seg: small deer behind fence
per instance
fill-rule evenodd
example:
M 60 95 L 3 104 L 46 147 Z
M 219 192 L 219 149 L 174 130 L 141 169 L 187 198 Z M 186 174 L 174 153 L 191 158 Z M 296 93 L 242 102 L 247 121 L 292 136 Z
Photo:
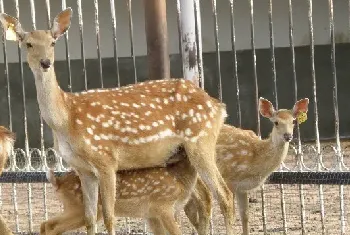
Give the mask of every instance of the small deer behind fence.
M 233 234 L 233 200 L 232 195 L 216 165 L 215 150 L 216 141 L 227 114 L 225 105 L 217 100 L 211 97 L 203 90 L 190 81 L 182 79 L 169 79 L 140 83 L 119 88 L 89 90 L 85 92 L 75 93 L 64 92 L 58 85 L 54 68 L 54 47 L 56 42 L 70 27 L 72 11 L 70 7 L 56 15 L 50 30 L 35 30 L 31 32 L 25 32 L 17 19 L 4 13 L 0 13 L 0 20 L 5 31 L 7 40 L 19 41 L 23 48 L 27 48 L 27 61 L 34 75 L 38 102 L 42 117 L 53 131 L 55 147 L 58 153 L 70 166 L 76 170 L 81 181 L 86 216 L 88 235 L 93 235 L 96 227 L 97 211 L 98 187 L 100 191 L 103 216 L 105 225 L 109 235 L 115 235 L 114 220 L 114 209 L 116 190 L 116 171 L 157 166 L 163 165 L 178 146 L 183 145 L 190 161 L 205 183 L 217 197 L 225 219 L 227 234 Z
M 216 147 L 217 155 L 217 162 L 219 169 L 229 188 L 237 198 L 238 205 L 243 228 L 243 235 L 249 235 L 248 193 L 262 185 L 270 174 L 279 167 L 284 160 L 288 152 L 289 144 L 293 137 L 293 130 L 299 115 L 303 116 L 308 110 L 309 101 L 307 98 L 297 101 L 292 110 L 282 109 L 275 111 L 272 103 L 265 99 L 260 98 L 259 103 L 259 109 L 262 116 L 268 118 L 274 124 L 269 138 L 262 140 L 251 131 L 237 128 L 228 125 L 224 125 L 220 133 Z M 186 215 L 188 216 L 192 224 L 195 225 L 197 230 L 201 227 L 207 227 L 204 225 L 208 220 L 209 215 L 201 212 L 210 210 L 202 208 L 197 212 L 201 206 L 211 207 L 211 204 L 204 204 L 195 199 L 191 199 L 185 208 Z M 197 190 L 204 189 L 197 187 Z
M 181 235 L 181 229 L 177 224 L 174 215 L 182 209 L 189 199 L 197 180 L 197 173 L 189 161 L 184 151 L 181 150 L 171 158 L 177 159 L 177 162 L 168 164 L 167 167 L 148 168 L 135 170 L 119 171 L 118 174 L 117 186 L 119 190 L 116 201 L 115 208 L 115 216 L 120 217 L 129 217 L 144 218 L 148 221 L 151 231 L 156 235 L 164 235 L 166 230 L 170 234 L 177 235 Z M 86 225 L 84 218 L 84 208 L 81 187 L 81 182 L 73 170 L 60 177 L 55 177 L 53 171 L 48 171 L 48 180 L 54 186 L 57 196 L 64 207 L 64 212 L 49 220 L 42 223 L 40 233 L 42 235 L 57 235 L 67 231 L 79 228 Z M 204 198 L 210 198 L 210 195 L 199 178 L 199 187 L 203 187 L 205 193 Z M 101 200 L 99 200 L 98 207 L 98 220 L 102 218 L 101 209 Z
M 4 169 L 7 161 L 12 152 L 14 143 L 15 141 L 15 134 L 6 128 L 2 126 L 0 126 L 0 176 Z M 4 219 L 3 219 L 1 215 L 0 216 L 0 231 L 2 235 L 13 235 L 13 234 L 6 224 Z

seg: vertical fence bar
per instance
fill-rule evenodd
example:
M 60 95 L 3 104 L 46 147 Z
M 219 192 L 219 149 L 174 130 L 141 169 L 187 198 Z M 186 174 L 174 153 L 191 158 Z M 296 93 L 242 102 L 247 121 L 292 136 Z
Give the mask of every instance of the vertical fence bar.
M 315 69 L 315 65 L 314 60 L 315 62 L 314 49 L 314 37 L 313 22 L 312 13 L 313 15 L 312 0 L 308 0 L 308 18 L 309 24 L 310 44 L 310 52 L 311 68 L 311 72 L 313 87 L 313 99 L 314 103 L 315 125 L 315 130 L 316 142 L 317 152 L 321 158 L 320 161 L 322 161 L 321 146 L 320 146 L 319 125 L 318 105 L 317 104 L 318 101 L 317 96 L 317 89 Z
M 198 85 L 199 84 L 198 77 L 198 69 L 196 37 L 195 21 L 194 8 L 194 0 L 180 0 L 180 8 L 181 12 L 180 16 L 181 20 L 181 30 L 182 52 L 182 61 L 184 72 L 184 78 L 191 80 Z
M 344 193 L 344 185 L 340 185 L 339 188 L 340 207 L 340 229 L 341 235 L 345 235 L 346 233 L 346 223 L 345 210 Z
M 216 0 L 212 0 L 212 12 L 214 19 L 214 30 L 215 34 L 214 35 L 215 39 L 216 53 L 216 60 L 217 72 L 218 84 L 219 94 L 219 98 L 222 102 L 222 81 L 221 72 L 220 53 L 219 38 L 218 34 L 218 30 L 217 13 L 216 4 Z
M 181 13 L 180 0 L 176 0 L 177 14 L 178 28 L 178 32 L 179 48 L 179 52 L 181 61 L 183 61 L 182 48 L 182 29 L 181 24 L 182 26 L 181 19 Z M 184 66 L 182 66 L 182 73 L 184 77 Z
M 127 0 L 128 11 L 129 21 L 129 31 L 131 47 L 131 54 L 133 62 L 134 76 L 134 81 L 136 84 L 138 80 L 137 76 L 136 61 L 134 47 L 134 39 L 133 28 L 132 11 L 132 4 L 131 0 Z
M 334 19 L 333 2 L 333 0 L 328 0 L 329 6 L 329 22 L 330 30 L 331 52 L 331 65 L 332 69 L 333 87 L 333 104 L 334 110 L 335 126 L 336 148 L 336 164 L 335 169 L 339 171 L 343 170 L 344 167 L 343 158 L 340 142 L 340 136 L 339 131 L 340 127 L 339 118 L 338 99 L 337 80 L 336 66 L 335 49 Z
M 236 40 L 234 11 L 234 4 L 233 0 L 229 0 L 230 6 L 230 13 L 231 33 L 231 44 L 232 48 L 233 64 L 233 77 L 235 81 L 236 85 L 236 98 L 237 106 L 236 104 L 237 110 L 238 125 L 240 128 L 242 124 L 241 121 L 241 111 L 240 98 L 240 94 L 238 72 L 237 58 L 236 47 Z
M 329 0 L 329 18 L 330 28 L 331 50 L 332 75 L 333 79 L 333 104 L 334 110 L 335 126 L 336 148 L 336 163 L 335 170 L 342 171 L 344 167 L 343 158 L 340 142 L 339 127 L 339 114 L 338 105 L 337 82 L 336 65 L 335 50 L 335 46 L 334 23 L 334 17 L 333 4 L 333 0 Z M 344 201 L 344 186 L 340 184 L 339 188 L 340 208 L 340 229 L 341 235 L 345 235 L 345 224 Z
M 20 46 L 18 42 L 18 47 L 19 69 L 22 85 L 22 94 L 23 112 L 23 116 L 25 137 L 25 159 L 27 162 L 30 155 L 29 148 L 28 128 L 27 123 L 26 97 L 25 84 L 24 80 L 23 67 L 23 63 L 22 52 Z M 17 197 L 17 188 L 16 184 L 13 184 L 13 188 L 14 206 L 16 216 L 15 221 L 16 219 L 16 231 L 20 232 L 18 216 Z M 15 11 L 16 17 L 18 20 L 20 15 L 19 8 L 19 4 L 18 0 L 15 0 Z M 26 166 L 29 167 L 29 164 Z
M 310 39 L 311 69 L 312 74 L 313 90 L 314 106 L 315 120 L 315 124 L 316 146 L 318 158 L 318 170 L 325 168 L 323 164 L 323 159 L 321 151 L 319 132 L 318 106 L 317 101 L 316 79 L 315 70 L 314 59 L 315 61 L 314 52 L 314 37 L 313 30 L 312 9 L 312 0 L 308 0 L 308 4 L 309 12 L 308 10 L 309 28 Z M 319 188 L 320 203 L 320 207 L 321 213 L 320 213 L 322 228 L 322 234 L 326 234 L 325 225 L 325 211 L 324 202 L 323 189 L 323 185 L 320 185 Z
M 275 100 L 276 109 L 278 110 L 278 100 L 277 81 L 276 71 L 275 54 L 274 33 L 273 26 L 273 18 L 272 20 L 273 14 L 273 1 L 271 0 L 269 0 L 269 15 L 268 13 L 269 19 L 269 24 L 270 42 L 270 52 L 271 66 L 273 82 L 273 93 Z
M 68 74 L 68 88 L 70 92 L 72 91 L 72 87 L 71 70 L 70 58 L 69 41 L 68 43 L 69 35 L 67 31 L 64 35 L 65 39 L 66 57 L 67 66 Z M 62 0 L 62 10 L 66 9 L 66 0 Z
M 43 183 L 43 196 L 44 212 L 44 216 L 45 220 L 48 220 L 47 200 L 47 184 L 45 183 Z M 50 0 L 45 0 L 45 4 L 47 20 L 47 24 L 48 28 L 51 28 L 51 15 Z M 42 161 L 43 165 L 42 169 L 47 170 L 48 170 L 47 157 L 44 145 L 42 145 L 42 150 L 41 150 L 43 154 L 42 156 L 43 160 Z M 40 117 L 42 121 L 42 117 L 40 115 Z
M 254 77 L 255 93 L 256 109 L 257 113 L 256 117 L 257 123 L 257 132 L 258 136 L 261 136 L 260 124 L 259 105 L 259 101 L 258 103 L 259 98 L 258 93 L 258 81 L 257 76 L 256 59 L 256 55 L 255 36 L 254 17 L 254 5 L 253 0 L 248 0 L 249 2 L 250 10 L 250 14 L 251 34 L 251 44 L 253 60 L 252 62 L 253 64 L 253 73 Z
M 86 67 L 85 52 L 84 35 L 83 22 L 82 5 L 81 0 L 77 0 L 78 21 L 79 27 L 80 38 L 81 52 L 81 60 L 83 68 L 83 74 L 82 74 L 84 81 L 84 87 L 86 91 L 88 88 L 87 80 Z
M 114 49 L 113 47 L 115 65 L 117 78 L 117 86 L 120 87 L 120 79 L 119 68 L 118 55 L 117 30 L 116 15 L 115 8 L 115 4 L 114 0 L 110 0 L 111 15 L 112 25 L 113 37 L 113 41 Z
M 253 60 L 253 73 L 254 77 L 255 93 L 256 111 L 257 129 L 257 133 L 260 138 L 261 138 L 260 122 L 259 108 L 259 104 L 258 99 L 259 101 L 258 90 L 258 81 L 257 77 L 256 58 L 256 54 L 255 37 L 254 16 L 254 1 L 252 0 L 247 0 L 249 1 L 250 13 L 251 34 L 251 44 Z M 261 186 L 262 211 L 263 229 L 265 235 L 267 233 L 266 220 L 265 200 L 264 189 L 264 184 L 263 186 Z
M 298 97 L 298 89 L 296 73 L 295 60 L 294 38 L 294 30 L 293 17 L 292 4 L 291 0 L 288 0 L 289 18 L 289 37 L 290 49 L 292 58 L 292 71 L 293 75 L 294 95 L 294 103 L 297 101 Z M 299 126 L 297 123 L 297 133 L 298 147 L 297 149 L 298 157 L 301 153 L 301 142 L 300 135 Z M 283 231 L 285 235 L 287 232 L 287 222 L 283 220 Z M 284 207 L 284 211 L 281 212 L 285 214 L 285 209 Z
M 200 85 L 200 86 L 203 90 L 205 85 L 204 74 L 203 62 L 202 47 L 202 36 L 201 17 L 201 13 L 200 2 L 199 0 L 195 0 L 194 3 L 195 10 L 196 26 L 196 42 L 198 50 L 197 51 L 198 71 L 198 77 Z
M 166 14 L 166 0 L 144 0 L 145 19 L 146 39 L 147 43 L 148 65 L 148 74 L 150 79 L 155 79 L 170 78 L 170 67 L 168 45 L 167 25 Z
M 101 86 L 102 88 L 104 87 L 103 76 L 102 65 L 102 61 L 100 45 L 100 37 L 99 20 L 99 15 L 98 0 L 94 0 L 94 17 L 95 29 L 97 44 L 97 51 L 99 66 L 99 74 Z
M 278 100 L 277 79 L 276 73 L 275 52 L 274 32 L 273 21 L 273 1 L 269 0 L 269 22 L 270 42 L 270 51 L 271 65 L 273 81 L 274 86 L 273 87 L 273 93 L 274 93 L 276 109 L 278 110 L 279 109 Z M 279 184 L 280 188 L 281 202 L 280 200 L 281 205 L 282 219 L 283 229 L 283 233 L 286 234 L 287 233 L 286 228 L 286 213 L 285 206 L 284 191 L 284 187 L 281 183 L 280 186 Z
M 28 210 L 29 228 L 29 232 L 32 233 L 33 231 L 33 220 L 32 207 L 32 187 L 31 183 L 29 183 L 27 184 L 28 190 L 27 197 L 28 195 Z M 43 121 L 39 110 L 40 124 L 40 133 L 41 153 L 41 157 L 44 157 L 45 153 L 44 147 L 43 128 Z M 36 18 L 35 5 L 33 0 L 30 0 L 30 6 L 32 25 L 32 29 L 35 30 L 36 30 Z M 35 170 L 33 169 L 31 164 L 32 162 L 31 157 L 31 153 L 28 157 L 28 162 L 30 171 L 31 170 Z

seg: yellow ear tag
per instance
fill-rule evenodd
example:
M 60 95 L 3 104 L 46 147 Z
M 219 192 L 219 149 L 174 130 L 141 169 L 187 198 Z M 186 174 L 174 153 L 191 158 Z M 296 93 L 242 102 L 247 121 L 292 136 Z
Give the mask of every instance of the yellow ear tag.
M 15 28 L 14 24 L 11 24 L 11 22 L 8 26 L 8 27 L 6 31 L 6 40 L 16 41 L 17 40 L 17 36 L 15 32 Z
M 307 113 L 303 112 L 300 112 L 297 117 L 298 124 L 300 124 L 306 121 L 307 119 Z

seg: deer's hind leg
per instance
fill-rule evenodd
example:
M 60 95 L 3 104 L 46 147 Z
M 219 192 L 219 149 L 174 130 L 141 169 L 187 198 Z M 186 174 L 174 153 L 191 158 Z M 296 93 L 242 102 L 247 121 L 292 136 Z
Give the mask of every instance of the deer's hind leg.
M 249 235 L 249 206 L 248 193 L 246 192 L 237 192 L 237 200 L 239 208 L 240 215 L 242 223 L 243 229 L 243 235 Z
M 147 220 L 148 222 L 149 227 L 150 225 L 150 229 L 154 235 L 166 235 L 166 231 L 162 223 L 161 222 L 158 218 L 150 218 Z
M 186 215 L 189 219 L 191 223 L 195 228 L 198 234 L 199 235 L 207 235 L 209 230 L 210 221 L 212 210 L 213 203 L 212 201 L 212 197 L 208 189 L 200 178 L 198 178 L 196 186 L 189 200 L 185 206 L 184 209 Z
M 230 191 L 220 173 L 216 164 L 216 152 L 215 148 L 216 144 L 216 137 L 206 136 L 201 138 L 195 143 L 191 143 L 187 142 L 184 144 L 186 152 L 191 163 L 195 168 L 199 174 L 204 183 L 214 194 L 218 200 L 220 208 L 225 220 L 226 230 L 227 234 L 233 234 L 233 226 L 234 222 L 233 215 L 233 199 L 232 192 Z

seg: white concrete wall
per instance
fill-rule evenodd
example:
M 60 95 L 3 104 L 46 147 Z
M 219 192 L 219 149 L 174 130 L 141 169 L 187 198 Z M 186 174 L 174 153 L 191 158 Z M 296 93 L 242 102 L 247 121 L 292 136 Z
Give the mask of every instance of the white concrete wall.
M 250 23 L 249 0 L 235 0 L 236 41 L 238 50 L 250 49 Z M 277 47 L 284 47 L 289 46 L 288 17 L 288 0 L 273 0 L 273 14 L 275 37 L 275 43 Z M 329 34 L 328 0 L 313 0 L 314 33 L 316 44 L 326 44 L 330 43 Z M 128 21 L 127 0 L 116 0 L 118 44 L 119 56 L 126 57 L 131 55 L 130 50 L 129 27 Z M 269 48 L 268 0 L 254 0 L 256 43 L 257 48 Z M 295 46 L 309 45 L 307 0 L 293 0 L 293 12 L 295 32 Z M 109 1 L 105 0 L 99 0 L 101 43 L 101 50 L 103 57 L 113 57 L 112 30 Z M 94 9 L 93 0 L 83 0 L 83 9 L 86 58 L 96 58 L 97 56 L 94 22 Z M 143 55 L 147 54 L 144 27 L 143 0 L 133 0 L 132 5 L 134 30 L 135 50 L 136 55 Z M 217 6 L 219 27 L 220 49 L 224 51 L 231 50 L 230 29 L 229 0 L 217 0 Z M 205 52 L 215 51 L 214 28 L 211 7 L 211 0 L 201 0 L 202 12 L 203 48 Z M 336 36 L 338 42 L 349 42 L 349 17 L 347 0 L 334 0 Z M 67 0 L 67 6 L 73 7 L 73 20 L 69 35 L 70 55 L 72 59 L 81 59 L 79 32 L 76 0 Z M 168 25 L 170 53 L 178 53 L 177 13 L 176 12 L 176 0 L 167 0 Z M 45 5 L 45 0 L 34 0 L 36 8 L 36 24 L 38 29 L 46 29 L 47 25 Z M 20 20 L 24 28 L 29 31 L 32 27 L 30 13 L 29 0 L 19 0 L 20 8 Z M 8 43 L 8 58 L 10 62 L 18 62 L 17 48 L 15 43 Z M 51 0 L 51 20 L 61 9 L 61 0 Z M 56 55 L 57 60 L 65 59 L 64 39 L 57 44 Z M 15 16 L 14 1 L 5 0 L 5 12 Z M 3 61 L 3 52 L 1 48 L 0 60 Z

